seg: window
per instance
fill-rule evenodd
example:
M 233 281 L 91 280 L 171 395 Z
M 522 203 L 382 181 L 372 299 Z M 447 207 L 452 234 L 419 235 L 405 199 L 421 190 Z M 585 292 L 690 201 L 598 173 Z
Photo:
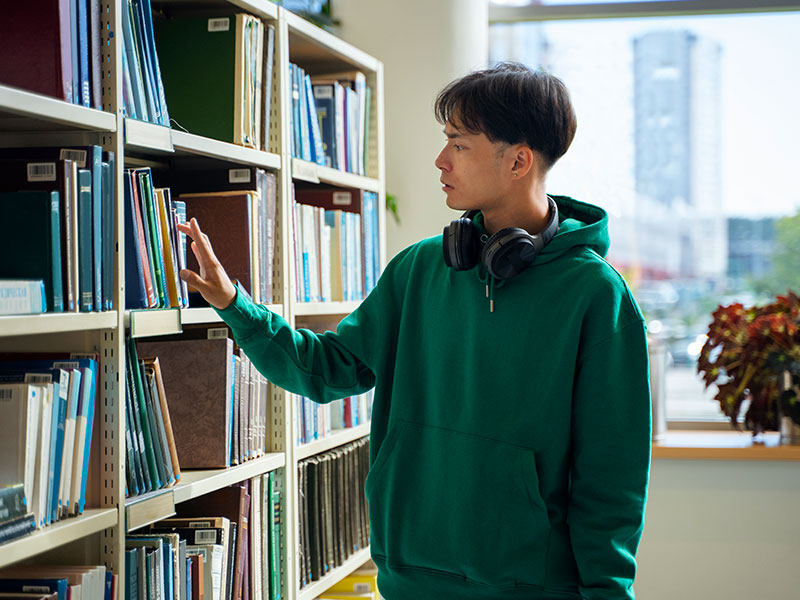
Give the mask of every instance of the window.
M 800 119 L 795 108 L 800 89 L 800 12 L 778 12 L 766 14 L 576 19 L 491 24 L 490 31 L 490 63 L 511 59 L 544 68 L 563 79 L 570 90 L 578 117 L 578 131 L 571 149 L 550 173 L 547 190 L 600 205 L 610 212 L 611 263 L 626 277 L 648 321 L 649 334 L 667 347 L 666 394 L 668 420 L 723 421 L 724 417 L 696 373 L 696 359 L 713 308 L 738 300 L 746 304 L 769 302 L 795 282 L 785 273 L 800 273 L 800 224 L 789 227 L 791 217 L 800 214 L 800 187 L 794 182 L 800 163 Z M 795 244 L 796 252 L 779 251 Z

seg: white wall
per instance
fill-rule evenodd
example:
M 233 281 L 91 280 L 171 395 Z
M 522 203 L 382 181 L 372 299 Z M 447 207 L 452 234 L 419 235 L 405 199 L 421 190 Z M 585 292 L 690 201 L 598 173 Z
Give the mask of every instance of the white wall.
M 800 594 L 800 463 L 768 461 L 678 460 L 653 460 L 644 534 L 638 554 L 638 573 L 634 588 L 638 600 L 798 600 Z
M 404 2 L 385 0 L 336 0 L 332 4 L 334 16 L 343 23 L 336 34 L 384 62 L 386 133 L 386 191 L 398 197 L 401 225 L 396 225 L 391 215 L 387 219 L 387 254 L 389 258 L 408 245 L 426 237 L 438 234 L 458 214 L 445 206 L 445 194 L 440 190 L 439 173 L 432 163 L 446 141 L 441 127 L 433 118 L 433 102 L 438 91 L 452 80 L 476 69 L 485 67 L 488 54 L 488 0 L 411 0 Z

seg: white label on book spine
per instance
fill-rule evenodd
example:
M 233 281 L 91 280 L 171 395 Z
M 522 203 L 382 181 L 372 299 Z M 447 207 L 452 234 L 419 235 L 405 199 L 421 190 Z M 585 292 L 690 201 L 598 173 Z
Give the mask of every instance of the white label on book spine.
M 208 331 L 208 339 L 224 339 L 228 337 L 228 328 L 224 327 L 222 328 L 210 328 Z
M 53 362 L 53 369 L 62 369 L 79 368 L 79 364 L 78 361 L 63 361 L 59 362 Z
M 339 206 L 347 205 L 348 206 L 352 204 L 352 196 L 351 192 L 334 192 L 332 200 L 333 204 Z
M 314 97 L 318 99 L 328 99 L 333 98 L 333 85 L 312 85 L 313 93 Z
M 217 539 L 216 530 L 197 530 L 195 533 L 195 544 L 215 544 Z
M 61 149 L 59 158 L 62 160 L 71 160 L 77 163 L 78 168 L 86 168 L 86 159 L 87 153 L 85 150 L 67 149 Z
M 249 183 L 251 180 L 251 173 L 250 169 L 229 169 L 229 183 Z
M 229 31 L 230 27 L 230 18 L 210 18 L 208 22 L 208 32 L 220 32 Z
M 52 383 L 52 375 L 48 374 L 32 373 L 26 373 L 24 377 L 24 383 L 37 384 Z
M 7 401 L 12 399 L 13 395 L 13 389 L 9 389 L 8 388 L 4 389 L 0 389 L 0 401 Z
M 44 181 L 56 181 L 56 164 L 51 162 L 49 163 L 27 163 L 27 179 L 29 182 Z

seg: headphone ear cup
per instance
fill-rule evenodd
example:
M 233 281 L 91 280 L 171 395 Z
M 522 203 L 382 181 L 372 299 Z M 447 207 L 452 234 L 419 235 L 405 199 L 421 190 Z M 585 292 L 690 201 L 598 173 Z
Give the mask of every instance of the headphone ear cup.
M 451 222 L 449 226 L 444 227 L 443 240 L 443 249 L 445 264 L 456 270 L 468 270 L 473 268 L 479 260 L 480 250 L 479 235 L 471 219 L 461 218 Z
M 530 266 L 539 252 L 531 236 L 525 230 L 518 228 L 506 228 L 495 234 L 486 242 L 481 253 L 481 260 L 491 276 L 498 280 L 505 280 L 515 276 Z

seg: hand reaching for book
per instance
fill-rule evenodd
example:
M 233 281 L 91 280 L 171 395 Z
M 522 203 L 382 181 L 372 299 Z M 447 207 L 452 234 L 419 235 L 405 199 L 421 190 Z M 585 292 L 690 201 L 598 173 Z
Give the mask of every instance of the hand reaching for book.
M 198 262 L 200 273 L 186 269 L 180 270 L 180 278 L 199 291 L 205 300 L 218 309 L 226 308 L 232 303 L 236 296 L 236 289 L 214 253 L 208 236 L 200 230 L 197 220 L 193 217 L 188 224 L 178 224 L 178 230 L 192 238 L 191 248 Z

